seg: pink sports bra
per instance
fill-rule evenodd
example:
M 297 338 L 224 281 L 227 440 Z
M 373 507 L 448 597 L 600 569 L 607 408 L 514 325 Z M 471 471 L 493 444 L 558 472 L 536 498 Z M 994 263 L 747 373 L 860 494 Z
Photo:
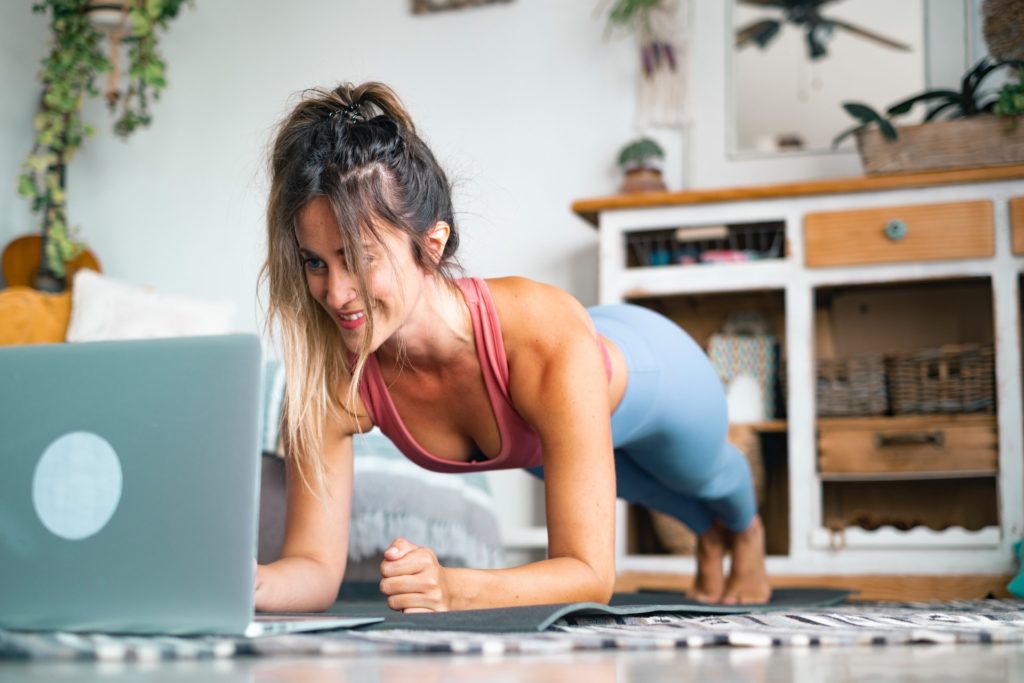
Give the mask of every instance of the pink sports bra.
M 473 471 L 536 467 L 542 464 L 540 438 L 516 411 L 510 400 L 508 363 L 496 309 L 486 283 L 477 277 L 456 280 L 471 313 L 476 348 L 486 388 L 497 424 L 501 442 L 500 452 L 493 458 L 463 462 L 435 456 L 422 448 L 408 432 L 392 401 L 375 355 L 369 356 L 359 387 L 360 394 L 372 420 L 403 454 L 417 464 L 432 471 L 461 473 Z M 607 348 L 599 341 L 607 374 L 611 378 L 611 360 Z

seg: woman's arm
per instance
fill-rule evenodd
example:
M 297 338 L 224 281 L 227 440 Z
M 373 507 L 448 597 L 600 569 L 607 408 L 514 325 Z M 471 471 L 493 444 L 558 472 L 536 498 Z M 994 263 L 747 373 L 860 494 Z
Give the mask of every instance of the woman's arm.
M 270 564 L 257 567 L 255 597 L 256 609 L 262 611 L 322 611 L 331 606 L 336 598 L 346 565 L 353 476 L 352 434 L 348 430 L 335 427 L 326 432 L 323 454 L 325 473 L 324 492 L 319 496 L 304 483 L 293 458 L 286 458 L 287 490 L 287 518 L 281 559 Z
M 495 281 L 490 288 L 498 306 L 509 363 L 512 400 L 518 411 L 540 436 L 543 451 L 549 544 L 547 560 L 501 570 L 440 568 L 431 551 L 399 539 L 385 552 L 381 586 L 392 608 L 410 610 L 478 609 L 492 607 L 582 601 L 608 602 L 614 585 L 615 478 L 607 375 L 592 325 L 581 305 L 562 291 L 522 279 Z

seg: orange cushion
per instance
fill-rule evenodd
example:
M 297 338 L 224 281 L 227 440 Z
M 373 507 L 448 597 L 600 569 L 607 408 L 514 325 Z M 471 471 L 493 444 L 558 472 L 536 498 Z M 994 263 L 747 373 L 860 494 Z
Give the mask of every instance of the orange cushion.
M 63 342 L 69 322 L 71 307 L 71 296 L 69 292 L 53 294 L 38 291 L 28 287 L 11 287 L 0 291 L 0 345 L 6 345 Z

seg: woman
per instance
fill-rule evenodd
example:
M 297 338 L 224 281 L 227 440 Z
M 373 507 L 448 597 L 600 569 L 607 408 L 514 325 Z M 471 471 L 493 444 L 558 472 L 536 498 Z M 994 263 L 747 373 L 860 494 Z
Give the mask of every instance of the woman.
M 703 601 L 762 602 L 771 595 L 764 568 L 763 529 L 756 512 L 749 470 L 743 456 L 724 441 L 727 427 L 722 388 L 700 348 L 674 324 L 634 305 L 585 308 L 561 290 L 520 278 L 454 279 L 458 237 L 447 178 L 393 92 L 382 84 L 369 83 L 307 93 L 284 122 L 273 145 L 268 213 L 268 256 L 262 276 L 269 284 L 269 323 L 279 325 L 288 379 L 285 414 L 289 477 L 286 534 L 281 560 L 257 568 L 256 605 L 259 610 L 321 610 L 332 604 L 344 573 L 352 481 L 352 436 L 378 425 L 413 462 L 449 473 L 524 466 L 545 479 L 549 559 L 509 569 L 485 570 L 440 567 L 431 550 L 397 538 L 383 555 L 380 586 L 391 608 L 412 612 L 610 599 L 614 582 L 615 495 L 677 516 L 699 533 L 695 595 Z M 733 553 L 728 580 L 721 564 L 728 549 Z

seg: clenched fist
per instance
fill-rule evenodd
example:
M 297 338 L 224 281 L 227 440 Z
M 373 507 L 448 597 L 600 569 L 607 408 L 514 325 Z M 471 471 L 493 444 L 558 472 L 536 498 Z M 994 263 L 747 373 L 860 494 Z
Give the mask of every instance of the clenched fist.
M 430 548 L 417 546 L 403 538 L 396 538 L 384 554 L 381 570 L 380 590 L 386 597 L 389 608 L 407 613 L 448 611 L 451 607 L 451 597 L 446 579 L 445 571 Z

